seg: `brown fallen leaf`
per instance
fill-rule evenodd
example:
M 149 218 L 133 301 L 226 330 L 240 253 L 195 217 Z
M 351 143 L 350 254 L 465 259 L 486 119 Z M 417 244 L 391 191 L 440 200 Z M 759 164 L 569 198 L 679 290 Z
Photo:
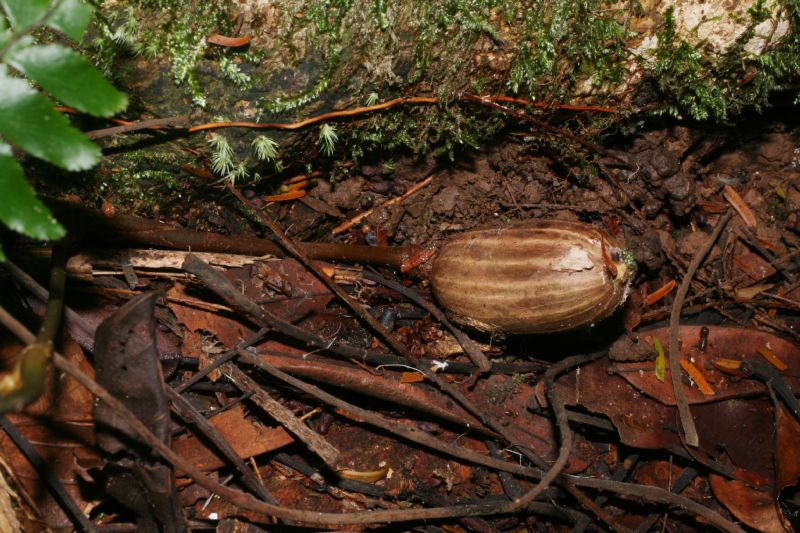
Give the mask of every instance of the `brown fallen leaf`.
M 293 438 L 281 427 L 266 427 L 262 425 L 257 425 L 252 421 L 246 418 L 243 406 L 238 405 L 211 418 L 208 420 L 230 444 L 239 456 L 245 459 L 278 449 L 293 442 Z M 225 465 L 224 461 L 215 453 L 207 447 L 205 440 L 191 435 L 177 438 L 172 443 L 173 450 L 199 468 L 207 471 L 216 469 Z
M 769 533 L 783 533 L 792 529 L 785 527 L 776 502 L 773 496 L 768 492 L 759 491 L 749 487 L 743 482 L 736 480 L 729 480 L 715 474 L 710 474 L 709 479 L 712 490 L 719 501 L 739 520 L 758 531 Z

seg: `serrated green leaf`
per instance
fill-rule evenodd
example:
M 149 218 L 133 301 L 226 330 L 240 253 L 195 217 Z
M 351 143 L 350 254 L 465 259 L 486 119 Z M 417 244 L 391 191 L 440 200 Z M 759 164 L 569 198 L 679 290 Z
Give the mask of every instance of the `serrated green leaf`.
M 61 114 L 53 110 L 52 103 L 32 88 L 24 80 L 9 77 L 0 71 L 0 113 L 0 133 L 9 141 L 34 156 L 71 171 L 84 170 L 91 167 L 99 161 L 101 154 L 99 148 L 91 142 L 68 122 Z
M 8 55 L 9 64 L 36 82 L 54 97 L 79 110 L 97 116 L 110 116 L 124 109 L 127 105 L 127 96 L 113 87 L 86 59 L 77 53 L 61 45 L 51 44 L 50 45 L 15 47 Z
M 24 30 L 38 21 L 46 12 L 50 4 L 50 0 L 0 0 L 0 4 L 3 8 L 9 19 L 12 26 L 18 30 Z
M 50 212 L 36 196 L 34 190 L 26 180 L 21 167 L 12 155 L 0 155 L 0 194 L 4 200 L 0 204 L 0 221 L 13 230 L 35 239 L 48 240 L 59 239 L 65 235 L 65 229 L 56 220 Z
M 61 0 L 61 2 L 46 22 L 47 26 L 61 32 L 75 41 L 80 42 L 84 35 L 92 15 L 94 8 L 85 2 L 80 0 Z

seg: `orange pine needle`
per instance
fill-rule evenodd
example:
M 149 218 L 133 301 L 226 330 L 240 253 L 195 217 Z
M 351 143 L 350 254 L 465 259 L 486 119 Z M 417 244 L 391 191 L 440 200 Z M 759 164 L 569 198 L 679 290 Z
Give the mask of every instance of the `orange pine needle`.
M 647 306 L 651 306 L 663 298 L 668 294 L 674 289 L 676 285 L 676 281 L 674 279 L 669 281 L 656 290 L 646 296 L 645 303 Z
M 296 182 L 289 184 L 284 184 L 284 185 L 286 192 L 296 190 L 304 189 L 310 182 L 309 180 L 304 180 Z
M 714 366 L 719 370 L 726 373 L 736 375 L 741 375 L 740 369 L 742 362 L 739 360 L 723 358 L 716 358 L 711 361 Z
M 274 195 L 268 195 L 263 197 L 265 201 L 270 202 L 274 202 L 287 201 L 296 199 L 304 197 L 306 194 L 306 190 L 292 190 L 285 193 Z
M 230 37 L 218 34 L 212 34 L 207 39 L 208 43 L 220 46 L 232 48 L 244 46 L 250 42 L 251 38 L 249 35 L 238 37 Z
M 679 361 L 682 368 L 695 383 L 702 394 L 708 396 L 712 396 L 716 394 L 701 371 L 692 363 L 689 360 L 683 359 Z
M 785 363 L 778 357 L 768 348 L 765 346 L 757 348 L 757 350 L 764 358 L 769 363 L 780 371 L 786 371 L 789 366 Z

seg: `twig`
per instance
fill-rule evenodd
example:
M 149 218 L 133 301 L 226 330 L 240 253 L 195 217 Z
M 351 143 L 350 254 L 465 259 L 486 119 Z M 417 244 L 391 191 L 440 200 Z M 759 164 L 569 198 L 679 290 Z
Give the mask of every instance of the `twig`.
M 300 379 L 308 379 L 320 384 L 332 385 L 338 388 L 367 395 L 399 406 L 403 406 L 458 425 L 478 431 L 494 438 L 498 437 L 497 433 L 487 428 L 475 417 L 437 390 L 400 383 L 400 376 L 384 376 L 362 371 L 351 364 L 308 355 L 279 355 L 272 351 L 258 351 L 259 357 L 280 370 L 287 372 Z M 401 367 L 419 372 L 416 368 L 405 363 L 387 363 L 389 367 Z
M 362 272 L 362 277 L 383 285 L 401 294 L 431 314 L 445 326 L 457 340 L 464 351 L 481 372 L 485 372 L 491 370 L 492 364 L 479 348 L 476 343 L 463 332 L 449 321 L 445 314 L 430 302 L 426 300 L 414 291 L 406 287 L 401 284 L 387 279 L 375 273 L 366 270 Z
M 231 236 L 191 230 L 129 215 L 119 214 L 112 218 L 106 217 L 96 210 L 60 200 L 46 199 L 45 203 L 54 213 L 57 218 L 65 223 L 71 236 L 91 241 L 92 246 L 97 246 L 99 240 L 103 243 L 124 241 L 137 242 L 156 247 L 195 251 L 230 253 L 260 256 L 267 255 L 285 255 L 281 247 L 271 240 L 242 235 Z M 298 243 L 303 251 L 312 259 L 377 264 L 399 268 L 407 257 L 418 252 L 420 248 L 413 246 L 371 246 L 334 243 Z
M 630 498 L 636 500 L 646 500 L 650 502 L 667 504 L 673 508 L 690 512 L 703 519 L 705 525 L 711 525 L 722 531 L 733 533 L 746 533 L 741 527 L 725 518 L 718 513 L 692 500 L 658 487 L 600 479 L 590 478 L 571 475 L 562 475 L 580 487 L 611 491 L 622 497 Z
M 759 242 L 757 238 L 746 226 L 738 227 L 738 231 L 747 239 L 748 243 L 756 249 L 769 263 L 775 269 L 790 283 L 794 283 L 796 279 L 794 275 L 782 264 L 776 261 L 775 256 Z
M 279 504 L 259 480 L 255 473 L 250 469 L 222 435 L 191 403 L 169 386 L 165 386 L 166 393 L 173 406 L 180 416 L 197 427 L 242 474 L 243 482 L 263 500 L 273 504 Z
M 242 393 L 252 393 L 250 399 L 270 416 L 282 424 L 285 428 L 302 442 L 324 462 L 334 472 L 340 465 L 340 452 L 320 435 L 296 417 L 290 409 L 271 397 L 251 378 L 230 362 L 222 366 L 223 372 Z
M 7 259 L 1 264 L 14 278 L 42 302 L 48 301 L 50 292 L 10 260 Z M 89 335 L 93 335 L 95 328 L 85 320 L 82 316 L 65 305 L 64 309 L 67 319 L 77 325 Z
M 331 235 L 335 236 L 347 230 L 369 216 L 377 209 L 385 208 L 403 201 L 413 195 L 433 181 L 434 176 L 431 175 L 411 187 L 402 195 L 396 196 L 377 206 L 372 207 L 364 211 L 342 223 L 331 230 Z
M 254 302 L 240 293 L 232 283 L 209 265 L 192 254 L 188 254 L 183 265 L 184 270 L 198 277 L 212 291 L 219 296 L 232 307 L 244 313 L 259 326 L 272 328 L 279 332 L 316 348 L 343 356 L 361 359 L 367 357 L 371 352 L 367 350 L 353 347 L 336 340 L 332 341 L 324 339 L 284 320 Z
M 64 486 L 53 469 L 42 457 L 27 438 L 5 417 L 0 414 L 0 425 L 41 478 L 45 481 L 57 499 L 63 506 L 66 514 L 72 517 L 75 523 L 84 531 L 90 532 L 93 528 L 93 524 L 80 509 L 77 503 Z
M 671 492 L 676 493 L 680 493 L 690 484 L 693 479 L 697 476 L 698 472 L 691 467 L 686 467 L 670 489 Z M 660 513 L 651 513 L 644 519 L 636 529 L 636 533 L 646 533 L 651 530 L 651 529 L 661 515 Z
M 100 400 L 109 405 L 153 451 L 159 454 L 176 468 L 190 477 L 200 486 L 225 498 L 233 504 L 245 509 L 283 519 L 330 525 L 381 523 L 399 521 L 426 520 L 440 518 L 508 513 L 510 509 L 509 505 L 483 504 L 426 509 L 411 509 L 403 511 L 376 511 L 336 514 L 306 511 L 268 504 L 240 491 L 220 484 L 207 476 L 197 468 L 174 452 L 148 429 L 131 411 L 72 363 L 59 354 L 54 352 L 53 359 L 56 367 L 69 375 Z M 721 530 L 736 533 L 744 533 L 742 529 L 711 510 L 687 498 L 667 492 L 663 489 L 610 481 L 572 476 L 563 476 L 578 486 L 612 491 L 624 496 L 645 499 L 649 501 L 667 503 L 675 507 L 693 512 Z M 34 335 L 0 306 L 0 322 L 24 342 L 29 343 L 35 339 Z M 523 475 L 536 472 L 529 469 L 511 464 L 509 471 Z M 416 433 L 415 428 L 409 428 L 411 433 Z
M 295 242 L 288 238 L 282 230 L 260 210 L 253 210 L 262 222 L 274 235 L 282 247 L 312 273 L 358 317 L 361 321 L 365 323 L 391 348 L 411 360 L 410 351 L 384 327 L 381 323 L 354 300 L 329 276 L 319 268 L 312 264 L 310 259 L 304 250 L 297 246 Z M 244 207 L 252 207 L 242 195 L 231 183 L 227 181 L 227 187 L 232 194 L 238 198 Z
M 184 391 L 201 380 L 218 367 L 234 358 L 237 353 L 237 348 L 245 349 L 259 342 L 271 328 L 263 327 L 247 339 L 239 343 L 233 348 L 217 356 L 210 364 L 198 371 L 188 380 L 174 387 L 175 393 L 180 393 Z
M 150 119 L 137 122 L 133 122 L 125 124 L 102 129 L 92 130 L 85 133 L 86 137 L 92 140 L 98 139 L 123 133 L 128 133 L 148 129 L 158 130 L 166 126 L 173 126 L 182 124 L 188 120 L 188 116 L 177 116 L 157 119 Z
M 327 404 L 349 413 L 371 425 L 437 451 L 460 459 L 491 468 L 509 472 L 528 477 L 538 478 L 540 474 L 538 470 L 521 466 L 516 464 L 492 458 L 454 444 L 448 445 L 433 437 L 412 427 L 390 422 L 381 416 L 340 399 L 315 386 L 298 379 L 282 371 L 258 356 L 243 350 L 239 350 L 239 360 L 243 363 L 258 367 L 278 379 Z
M 274 460 L 286 467 L 293 469 L 317 483 L 319 488 L 331 492 L 332 488 L 344 490 L 351 492 L 357 492 L 375 498 L 381 498 L 385 496 L 385 491 L 383 487 L 370 483 L 340 477 L 333 482 L 333 485 L 329 484 L 318 470 L 307 463 L 301 458 L 292 456 L 284 452 L 281 452 L 274 455 Z
M 713 246 L 732 215 L 730 210 L 721 217 L 703 247 L 696 252 L 676 293 L 670 317 L 669 348 L 669 362 L 671 378 L 676 403 L 679 413 L 681 425 L 684 431 L 686 445 L 694 447 L 699 446 L 699 438 L 685 393 L 681 379 L 679 333 L 679 326 L 681 310 L 693 277 L 695 273 Z
M 556 392 L 555 377 L 573 367 L 600 358 L 606 352 L 599 352 L 590 356 L 580 355 L 567 358 L 549 368 L 545 374 L 544 380 L 550 405 L 555 415 L 561 436 L 561 443 L 558 456 L 556 461 L 541 479 L 538 484 L 524 495 L 513 502 L 513 509 L 524 508 L 548 487 L 560 474 L 567 462 L 572 448 L 573 435 L 570 428 L 563 400 Z
M 218 122 L 202 124 L 187 128 L 189 133 L 200 131 L 234 127 L 242 127 L 254 129 L 268 129 L 297 130 L 313 124 L 333 119 L 354 116 L 373 112 L 404 104 L 435 104 L 439 102 L 439 98 L 429 97 L 401 97 L 378 104 L 351 109 L 331 112 L 311 117 L 295 123 L 268 123 L 246 122 Z

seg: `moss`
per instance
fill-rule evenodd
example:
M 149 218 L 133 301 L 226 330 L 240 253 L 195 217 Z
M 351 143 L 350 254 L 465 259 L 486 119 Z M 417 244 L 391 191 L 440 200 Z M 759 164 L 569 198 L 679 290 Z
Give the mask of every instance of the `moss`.
M 672 7 L 666 11 L 663 29 L 658 34 L 658 46 L 655 51 L 654 61 L 649 71 L 665 104 L 655 110 L 655 114 L 668 114 L 676 117 L 685 115 L 695 120 L 709 120 L 723 122 L 749 108 L 760 110 L 767 106 L 771 95 L 777 91 L 786 89 L 800 78 L 800 1 L 788 0 L 781 3 L 783 13 L 790 23 L 791 31 L 779 42 L 768 42 L 766 50 L 755 56 L 746 50 L 745 46 L 755 35 L 756 27 L 771 16 L 764 0 L 759 0 L 748 11 L 747 27 L 723 56 L 715 55 L 705 50 L 701 44 L 692 45 L 677 36 L 675 29 L 674 11 Z
M 539 0 L 521 12 L 515 24 L 522 28 L 516 55 L 510 74 L 509 89 L 532 99 L 551 97 L 561 99 L 573 89 L 581 74 L 591 72 L 591 83 L 596 86 L 618 82 L 624 72 L 624 66 L 628 53 L 625 48 L 628 32 L 621 22 L 630 6 L 624 9 L 609 9 L 605 3 L 599 0 Z
M 603 0 L 532 0 L 528 2 L 505 2 L 501 0 L 423 0 L 417 1 L 287 0 L 249 17 L 247 33 L 254 36 L 248 51 L 209 48 L 205 39 L 210 33 L 232 33 L 235 16 L 244 6 L 231 0 L 209 3 L 198 0 L 120 0 L 98 27 L 96 43 L 97 61 L 110 70 L 115 57 L 133 53 L 149 57 L 159 54 L 168 58 L 174 83 L 179 84 L 197 106 L 206 106 L 209 115 L 235 115 L 238 109 L 288 122 L 335 109 L 353 107 L 404 95 L 432 95 L 440 98 L 440 105 L 404 107 L 338 124 L 335 158 L 347 152 L 356 159 L 371 151 L 407 148 L 417 153 L 429 151 L 453 159 L 461 149 L 473 149 L 508 123 L 508 116 L 458 101 L 463 93 L 494 94 L 512 93 L 532 101 L 566 102 L 593 89 L 612 87 L 623 79 L 632 54 L 626 47 L 632 35 L 627 21 L 642 8 L 636 0 L 614 3 Z M 797 29 L 800 0 L 780 0 L 793 31 L 758 57 L 749 57 L 744 45 L 754 36 L 758 24 L 770 16 L 764 0 L 748 12 L 748 27 L 724 58 L 678 36 L 672 11 L 666 11 L 654 55 L 643 67 L 657 93 L 659 105 L 649 111 L 701 120 L 725 121 L 749 106 L 759 109 L 768 103 L 769 94 L 786 87 L 800 73 L 800 46 Z M 641 115 L 621 125 L 619 116 L 595 116 L 580 134 L 592 137 L 614 127 L 629 131 L 641 126 Z M 245 154 L 258 132 L 231 133 L 238 170 L 243 164 L 252 176 L 260 163 Z M 580 153 L 534 131 L 541 145 L 582 165 Z M 292 139 L 299 144 L 317 142 L 318 131 L 311 129 Z M 275 132 L 275 141 L 288 151 L 285 132 Z M 499 64 L 484 64 L 479 58 L 491 55 Z M 752 71 L 752 77 L 743 84 L 743 76 Z M 249 106 L 234 107 L 242 100 Z
M 122 8 L 116 7 L 103 13 L 96 21 L 95 37 L 91 43 L 96 62 L 106 71 L 110 71 L 120 54 L 131 53 L 154 57 L 159 54 L 164 54 L 170 63 L 175 83 L 184 86 L 195 104 L 201 107 L 206 105 L 207 99 L 200 85 L 197 74 L 198 64 L 207 52 L 207 36 L 213 33 L 225 33 L 233 28 L 228 16 L 233 5 L 227 0 L 209 3 L 198 0 L 131 0 Z M 244 79 L 239 71 L 229 65 L 222 71 L 233 76 L 233 82 L 241 83 Z M 201 11 L 204 16 L 197 16 Z

